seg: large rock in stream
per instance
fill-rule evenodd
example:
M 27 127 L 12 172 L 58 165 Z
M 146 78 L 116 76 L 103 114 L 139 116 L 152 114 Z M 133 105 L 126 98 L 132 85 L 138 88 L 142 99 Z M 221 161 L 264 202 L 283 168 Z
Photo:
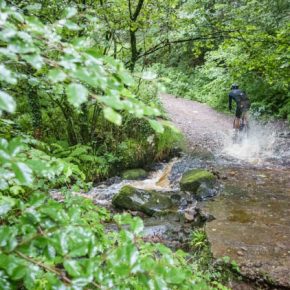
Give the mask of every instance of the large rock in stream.
M 206 197 L 213 196 L 215 195 L 216 191 L 214 188 L 216 184 L 216 177 L 210 172 L 206 170 L 200 169 L 193 169 L 184 173 L 180 181 L 180 188 L 182 191 L 186 191 L 190 192 L 198 199 L 202 199 Z
M 129 169 L 122 172 L 122 178 L 129 180 L 135 180 L 147 178 L 148 174 L 145 170 L 141 168 L 136 168 L 138 169 Z
M 122 188 L 119 193 L 115 195 L 112 201 L 113 205 L 117 207 L 117 208 L 140 211 L 147 214 L 147 215 L 151 216 L 156 213 L 164 213 L 169 211 L 167 210 L 173 209 L 174 205 L 173 201 L 170 197 L 173 193 L 160 192 L 152 190 L 144 190 L 135 188 L 131 186 L 127 185 Z

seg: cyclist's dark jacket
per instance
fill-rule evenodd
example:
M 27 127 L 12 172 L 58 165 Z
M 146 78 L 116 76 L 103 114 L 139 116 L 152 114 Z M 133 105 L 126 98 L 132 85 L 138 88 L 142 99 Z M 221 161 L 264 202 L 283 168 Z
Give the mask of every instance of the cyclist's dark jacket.
M 246 111 L 250 108 L 250 102 L 246 94 L 240 90 L 238 89 L 233 89 L 229 94 L 229 108 L 231 111 L 232 105 L 232 101 L 233 99 L 236 103 L 236 116 L 237 118 L 241 118 L 242 113 Z

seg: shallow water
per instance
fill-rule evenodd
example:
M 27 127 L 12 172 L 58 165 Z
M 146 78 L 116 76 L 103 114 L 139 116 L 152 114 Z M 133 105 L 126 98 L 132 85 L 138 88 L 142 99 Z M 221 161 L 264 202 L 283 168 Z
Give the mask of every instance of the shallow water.
M 105 184 L 107 183 L 102 183 L 93 188 L 87 193 L 90 197 L 94 199 L 95 203 L 101 205 L 110 206 L 112 198 L 123 186 L 128 185 L 141 189 L 155 190 L 160 191 L 169 191 L 174 190 L 170 183 L 169 176 L 173 165 L 177 159 L 173 159 L 168 163 L 162 163 L 158 164 L 159 169 L 155 171 L 150 172 L 147 178 L 142 180 L 120 180 L 110 185 Z
M 254 279 L 267 277 L 273 283 L 281 286 L 290 287 L 290 149 L 290 135 L 286 125 L 275 123 L 263 124 L 252 120 L 249 135 L 237 144 L 233 142 L 232 129 L 229 128 L 225 131 L 211 131 L 213 140 L 204 143 L 201 151 L 199 144 L 195 147 L 194 154 L 185 155 L 181 158 L 172 160 L 170 163 L 158 164 L 158 170 L 152 171 L 147 179 L 138 181 L 118 180 L 110 185 L 103 183 L 92 189 L 88 194 L 97 204 L 110 206 L 112 198 L 124 185 L 130 185 L 142 189 L 152 189 L 160 191 L 179 191 L 179 181 L 183 173 L 194 168 L 206 168 L 214 172 L 219 177 L 222 190 L 216 198 L 210 199 L 202 203 L 204 214 L 214 216 L 215 220 L 206 224 L 206 231 L 215 257 L 229 256 L 238 262 L 242 273 L 246 276 Z M 146 226 L 144 234 L 153 240 L 165 242 L 171 238 L 167 235 L 176 235 L 177 239 L 184 224 L 177 216 L 170 220 L 166 217 L 145 219 Z M 203 139 L 199 136 L 197 142 Z
M 231 158 L 234 164 L 241 164 L 241 163 L 263 167 L 273 167 L 289 165 L 290 159 L 290 137 L 287 132 L 286 128 L 277 123 L 269 123 L 263 124 L 254 120 L 250 120 L 250 128 L 247 136 L 243 136 L 243 138 L 240 142 L 236 143 L 233 142 L 233 130 L 229 130 L 224 136 L 223 141 L 223 145 L 218 155 L 222 158 L 227 159 Z
M 222 182 L 224 188 L 221 194 L 213 200 L 203 203 L 204 211 L 214 216 L 215 220 L 206 224 L 206 231 L 214 257 L 228 256 L 238 262 L 242 274 L 253 279 L 264 279 L 275 285 L 286 287 L 290 287 L 290 145 L 289 132 L 279 124 L 263 124 L 252 121 L 249 135 L 237 144 L 232 141 L 230 132 L 225 136 L 222 150 L 217 155 L 216 169 L 224 178 Z
M 204 204 L 204 210 L 214 216 L 215 220 L 206 224 L 206 231 L 215 257 L 229 256 L 239 263 L 242 274 L 254 278 L 266 276 L 277 285 L 290 287 L 290 184 L 290 169 L 260 169 L 254 168 L 250 169 L 231 168 L 227 169 L 223 169 L 223 173 L 229 177 L 224 183 L 224 191 L 220 196 Z

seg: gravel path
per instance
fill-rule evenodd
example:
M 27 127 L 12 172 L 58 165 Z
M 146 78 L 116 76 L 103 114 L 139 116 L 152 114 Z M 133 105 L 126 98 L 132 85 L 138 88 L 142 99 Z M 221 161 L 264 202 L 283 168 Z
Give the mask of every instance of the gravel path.
M 197 102 L 180 98 L 167 94 L 162 94 L 160 97 L 164 107 L 167 112 L 169 117 L 173 122 L 183 133 L 187 140 L 190 149 L 194 149 L 197 147 L 202 147 L 203 149 L 207 149 L 213 152 L 217 150 L 222 146 L 224 138 L 229 135 L 229 131 L 231 131 L 233 118 L 225 115 L 214 110 L 207 105 Z
M 265 277 L 274 284 L 285 289 L 290 289 L 290 226 L 290 149 L 290 132 L 286 125 L 277 121 L 271 123 L 267 123 L 251 120 L 249 136 L 237 144 L 233 144 L 231 136 L 233 116 L 227 116 L 212 109 L 204 104 L 164 94 L 159 96 L 172 122 L 183 132 L 190 149 L 194 150 L 199 148 L 211 151 L 216 156 L 212 164 L 225 179 L 220 180 L 223 189 L 221 194 L 209 202 L 203 203 L 203 209 L 207 214 L 216 217 L 213 221 L 206 223 L 205 229 L 211 248 L 214 257 L 219 258 L 228 256 L 238 264 L 241 272 L 244 276 L 262 281 Z M 189 157 L 185 162 L 185 166 L 195 165 Z M 222 163 L 230 156 L 229 163 Z M 217 166 L 222 164 L 227 166 Z M 278 289 L 274 287 L 268 289 Z

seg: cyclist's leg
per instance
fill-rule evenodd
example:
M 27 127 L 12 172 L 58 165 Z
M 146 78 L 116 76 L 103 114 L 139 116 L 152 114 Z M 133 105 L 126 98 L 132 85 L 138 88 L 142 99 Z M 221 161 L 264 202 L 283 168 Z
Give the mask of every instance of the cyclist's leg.
M 235 129 L 239 129 L 240 127 L 240 118 L 235 117 L 233 124 L 233 128 Z
M 244 125 L 244 126 L 248 127 L 249 125 L 249 117 L 248 110 L 244 110 L 242 114 L 242 122 Z
M 243 135 L 248 137 L 249 136 L 249 132 L 248 117 L 248 110 L 244 110 L 242 113 L 241 121 L 242 119 L 241 124 L 240 131 L 242 131 Z
M 234 124 L 234 129 L 240 129 L 240 124 L 242 113 L 242 111 L 239 105 L 237 105 L 236 110 Z

